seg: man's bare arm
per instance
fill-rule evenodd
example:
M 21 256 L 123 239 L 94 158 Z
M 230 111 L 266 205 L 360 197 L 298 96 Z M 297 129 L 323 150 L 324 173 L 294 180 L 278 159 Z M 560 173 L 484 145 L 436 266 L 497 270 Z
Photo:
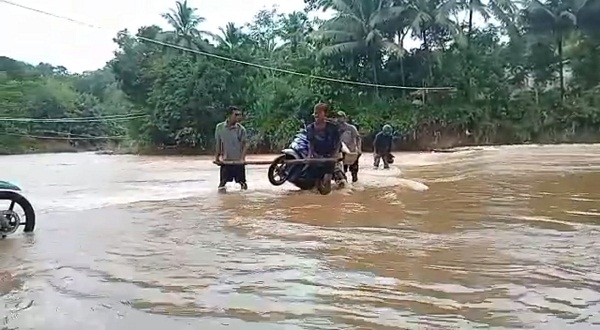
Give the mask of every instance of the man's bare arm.
M 356 127 L 354 127 L 354 131 L 356 135 L 355 137 L 356 139 L 357 150 L 355 150 L 359 153 L 362 153 L 362 139 Z
M 339 157 L 338 156 L 341 151 L 341 148 L 342 144 L 341 135 L 339 127 L 336 125 L 334 125 L 335 129 L 333 130 L 334 134 L 335 148 L 334 153 L 335 157 Z
M 221 146 L 222 145 L 220 135 L 220 129 L 218 125 L 215 129 L 215 160 L 218 161 L 222 153 Z
M 378 141 L 381 137 L 379 133 L 378 133 L 373 140 L 373 151 L 375 155 L 377 152 L 377 143 L 380 141 Z
M 311 158 L 314 156 L 313 141 L 314 143 L 313 132 L 312 124 L 308 126 L 306 130 L 306 135 L 309 142 L 308 145 L 308 157 Z
M 247 137 L 247 132 L 245 128 L 243 126 L 242 129 L 242 136 L 241 140 L 242 148 L 242 159 L 240 160 L 245 160 L 249 145 Z

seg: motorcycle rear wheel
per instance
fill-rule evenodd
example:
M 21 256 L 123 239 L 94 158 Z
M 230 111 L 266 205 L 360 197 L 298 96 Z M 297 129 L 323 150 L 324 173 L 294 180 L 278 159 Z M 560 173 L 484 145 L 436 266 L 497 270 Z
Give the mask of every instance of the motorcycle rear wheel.
M 22 195 L 15 192 L 9 191 L 0 191 L 0 200 L 8 200 L 14 203 L 19 205 L 25 213 L 25 217 L 24 232 L 31 232 L 34 230 L 36 222 L 36 216 L 33 207 L 29 201 Z

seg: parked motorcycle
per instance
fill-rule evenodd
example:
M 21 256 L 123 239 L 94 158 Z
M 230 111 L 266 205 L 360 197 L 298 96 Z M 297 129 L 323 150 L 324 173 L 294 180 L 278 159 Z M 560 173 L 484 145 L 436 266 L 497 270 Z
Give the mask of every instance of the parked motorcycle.
M 347 181 L 346 175 L 343 171 L 343 166 L 339 166 L 339 163 L 333 164 L 327 162 L 299 163 L 288 163 L 285 161 L 294 160 L 303 160 L 309 158 L 309 143 L 306 132 L 306 127 L 297 133 L 292 140 L 288 148 L 282 150 L 282 154 L 273 161 L 268 170 L 268 176 L 269 182 L 273 185 L 278 186 L 282 185 L 286 182 L 290 182 L 302 190 L 310 190 L 316 187 L 319 192 L 324 195 L 331 193 L 331 180 L 333 179 L 339 187 L 343 186 Z M 326 175 L 329 166 L 334 166 L 333 177 Z
M 0 238 L 4 238 L 7 236 L 16 232 L 19 226 L 24 225 L 24 232 L 32 232 L 35 227 L 35 212 L 32 205 L 22 193 L 21 188 L 9 182 L 4 181 L 0 181 L 0 200 L 8 201 L 8 209 L 0 209 Z M 21 215 L 14 207 L 18 205 L 23 212 Z

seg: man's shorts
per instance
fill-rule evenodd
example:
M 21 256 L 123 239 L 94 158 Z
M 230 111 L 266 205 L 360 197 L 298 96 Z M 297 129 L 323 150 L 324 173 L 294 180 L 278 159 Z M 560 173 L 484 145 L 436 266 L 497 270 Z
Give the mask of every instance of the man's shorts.
M 220 170 L 220 186 L 224 186 L 226 183 L 234 181 L 237 183 L 246 183 L 246 176 L 245 165 L 221 165 Z

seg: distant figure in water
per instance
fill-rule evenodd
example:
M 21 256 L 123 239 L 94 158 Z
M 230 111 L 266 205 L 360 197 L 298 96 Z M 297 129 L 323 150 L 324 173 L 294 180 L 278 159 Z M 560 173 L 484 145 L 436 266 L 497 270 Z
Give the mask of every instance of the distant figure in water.
M 216 143 L 215 150 L 215 162 L 228 161 L 237 161 L 241 162 L 245 161 L 248 146 L 247 131 L 240 123 L 242 119 L 243 113 L 241 109 L 231 105 L 227 110 L 228 117 L 225 121 L 217 124 L 215 128 L 215 139 Z M 220 182 L 218 188 L 219 192 L 226 192 L 226 183 L 234 181 L 240 184 L 242 190 L 247 190 L 246 173 L 245 165 L 241 164 L 231 165 L 222 164 L 220 168 Z
M 383 165 L 384 169 L 389 169 L 389 158 L 391 154 L 391 150 L 393 138 L 393 131 L 391 126 L 386 124 L 383 128 L 376 136 L 374 140 L 373 146 L 374 150 L 374 166 L 377 170 L 379 167 L 380 161 L 383 160 Z

